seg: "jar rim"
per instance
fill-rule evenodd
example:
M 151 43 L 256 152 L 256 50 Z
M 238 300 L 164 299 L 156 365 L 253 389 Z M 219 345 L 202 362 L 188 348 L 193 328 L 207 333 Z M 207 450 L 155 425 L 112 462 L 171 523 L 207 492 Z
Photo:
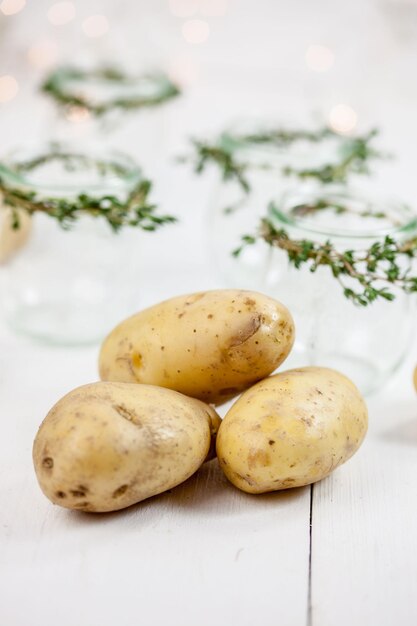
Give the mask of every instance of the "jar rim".
M 116 189 L 124 189 L 139 182 L 143 177 L 142 170 L 129 155 L 116 151 L 109 151 L 103 157 L 93 152 L 81 151 L 77 152 L 60 145 L 51 145 L 46 147 L 28 148 L 18 148 L 12 151 L 6 159 L 0 162 L 0 174 L 6 185 L 24 189 L 32 190 L 36 192 L 60 195 L 76 191 L 90 193 L 105 190 L 109 188 Z M 80 171 L 80 167 L 91 166 L 102 174 L 102 181 L 91 183 L 45 183 L 30 179 L 30 173 L 35 171 L 39 166 L 56 161 L 71 163 L 72 169 L 77 162 L 79 166 L 70 171 Z
M 300 128 L 287 126 L 278 122 L 262 125 L 249 120 L 240 120 L 223 131 L 220 135 L 219 140 L 222 147 L 233 153 L 239 151 L 250 152 L 271 151 L 280 152 L 286 148 L 297 143 L 306 142 L 313 145 L 328 140 L 336 141 L 340 147 L 352 144 L 357 141 L 357 136 L 339 133 L 324 123 L 315 127 L 305 127 Z M 377 132 L 372 129 L 369 134 L 373 136 Z
M 361 134 L 341 134 L 325 124 L 314 127 L 290 127 L 280 124 L 251 125 L 230 127 L 221 134 L 217 141 L 218 148 L 235 160 L 236 165 L 249 170 L 253 168 L 260 170 L 280 170 L 282 175 L 311 180 L 328 185 L 344 182 L 354 175 L 363 175 L 368 173 L 368 163 L 376 159 L 386 158 L 387 155 L 374 146 L 374 139 L 379 131 L 374 127 Z
M 406 234 L 410 231 L 417 231 L 417 212 L 409 206 L 394 199 L 380 201 L 374 197 L 350 190 L 322 191 L 298 191 L 294 189 L 284 193 L 276 204 L 273 200 L 268 207 L 268 217 L 279 222 L 285 226 L 291 226 L 307 233 L 332 238 L 346 238 L 358 240 Z M 342 201 L 361 203 L 370 213 L 366 216 L 374 219 L 379 218 L 383 214 L 387 216 L 394 214 L 398 221 L 390 226 L 386 224 L 372 228 L 368 226 L 361 229 L 356 229 L 314 224 L 303 216 L 299 216 L 292 210 L 303 205 L 299 202 L 294 202 L 295 197 L 308 202 L 325 200 L 331 209 L 332 204 Z M 369 207 L 378 207 L 377 211 L 373 214 Z
M 107 66 L 91 68 L 68 66 L 62 66 L 54 69 L 45 79 L 41 87 L 43 92 L 49 95 L 60 105 L 72 105 L 84 107 L 93 114 L 100 115 L 117 108 L 131 109 L 156 106 L 180 94 L 180 89 L 163 71 L 145 72 L 138 75 L 128 75 L 116 67 Z M 90 98 L 79 89 L 82 85 L 88 86 L 97 85 L 112 92 L 109 97 L 98 97 Z M 132 94 L 125 94 L 126 88 L 131 88 Z

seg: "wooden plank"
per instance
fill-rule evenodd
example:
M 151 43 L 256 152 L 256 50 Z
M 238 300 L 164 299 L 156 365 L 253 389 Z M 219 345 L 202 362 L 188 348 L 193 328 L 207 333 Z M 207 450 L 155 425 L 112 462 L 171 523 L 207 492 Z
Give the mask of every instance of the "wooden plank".
M 312 562 L 312 626 L 357 626 L 366 625 L 391 626 L 396 623 L 405 626 L 417 625 L 417 396 L 412 388 L 411 373 L 415 358 L 409 361 L 396 378 L 378 397 L 374 397 L 369 401 L 370 415 L 370 426 L 367 440 L 357 456 L 327 479 L 314 487 L 313 507 Z
M 32 469 L 31 446 L 38 424 L 51 404 L 73 386 L 96 379 L 95 350 L 65 350 L 30 347 L 22 341 L 7 339 L 0 356 L 0 395 L 3 434 L 0 438 L 0 590 L 0 623 L 9 626 L 41 625 L 59 626 L 130 626 L 135 623 L 151 626 L 211 626 L 215 623 L 249 626 L 304 625 L 307 613 L 309 534 L 309 488 L 265 496 L 250 496 L 238 491 L 227 482 L 215 461 L 208 464 L 194 477 L 174 490 L 122 512 L 100 516 L 70 512 L 50 504 L 40 492 Z

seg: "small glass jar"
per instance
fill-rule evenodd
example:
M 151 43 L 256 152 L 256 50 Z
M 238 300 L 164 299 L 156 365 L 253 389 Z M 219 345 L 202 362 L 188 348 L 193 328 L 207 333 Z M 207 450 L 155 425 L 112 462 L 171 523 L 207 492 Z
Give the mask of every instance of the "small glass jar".
M 68 345 L 93 343 L 99 340 L 119 321 L 137 307 L 138 285 L 136 252 L 140 244 L 140 232 L 132 227 L 123 227 L 116 233 L 102 215 L 93 216 L 79 211 L 75 220 L 63 225 L 56 218 L 36 210 L 32 215 L 32 227 L 26 244 L 11 257 L 1 269 L 3 294 L 1 299 L 3 312 L 10 326 L 18 332 L 49 343 Z M 1 180 L 11 188 L 34 194 L 43 201 L 53 200 L 72 201 L 84 193 L 93 198 L 116 197 L 122 202 L 142 179 L 141 171 L 130 159 L 122 155 L 108 155 L 100 158 L 93 155 L 73 154 L 70 159 L 50 158 L 36 165 L 37 156 L 16 154 L 6 166 L 2 164 L 0 171 Z M 49 154 L 49 150 L 35 154 Z
M 238 224 L 239 209 L 233 216 L 235 225 L 227 227 L 228 216 L 221 207 L 227 206 L 227 199 L 222 195 L 218 198 L 212 223 L 211 242 L 219 261 L 219 252 L 224 256 L 227 239 L 229 252 L 225 285 L 243 286 L 264 292 L 283 302 L 293 314 L 296 327 L 296 342 L 292 353 L 286 362 L 286 367 L 312 365 L 333 367 L 350 377 L 365 394 L 377 390 L 402 362 L 410 345 L 410 339 L 416 328 L 416 294 L 407 294 L 393 287 L 395 301 L 387 301 L 381 298 L 365 306 L 358 306 L 346 298 L 342 288 L 328 266 L 319 266 L 313 274 L 307 264 L 297 269 L 289 262 L 287 253 L 280 249 L 270 247 L 262 241 L 253 246 L 248 246 L 238 258 L 231 257 L 230 251 L 237 246 L 241 235 L 254 234 L 259 226 L 259 215 L 266 216 L 277 230 L 284 229 L 291 240 L 307 240 L 322 244 L 330 241 L 337 251 L 362 251 L 389 236 L 399 242 L 417 236 L 417 214 L 400 204 L 381 202 L 341 188 L 333 190 L 301 188 L 287 192 L 278 201 L 265 204 L 263 196 L 261 204 L 251 193 L 246 212 L 251 213 L 252 223 L 248 229 L 246 223 Z M 324 198 L 334 209 L 309 213 L 309 208 Z M 340 206 L 350 207 L 349 211 L 340 213 Z M 307 211 L 293 209 L 307 206 Z
M 179 93 L 178 87 L 162 72 L 146 72 L 137 76 L 130 76 L 111 68 L 101 68 L 90 70 L 79 68 L 59 67 L 47 77 L 42 89 L 50 98 L 55 110 L 53 115 L 45 118 L 45 131 L 53 140 L 67 144 L 75 144 L 89 150 L 101 150 L 104 145 L 108 149 L 122 149 L 141 162 L 146 170 L 157 167 L 161 160 L 166 136 L 167 112 L 171 111 L 170 104 Z
M 220 148 L 230 154 L 235 164 L 243 164 L 243 175 L 250 188 L 248 193 L 236 177 L 230 176 L 218 184 L 214 192 L 208 215 L 208 230 L 211 234 L 210 239 L 211 255 L 218 273 L 227 284 L 237 280 L 243 286 L 258 282 L 260 266 L 266 268 L 269 257 L 265 246 L 257 244 L 246 249 L 240 256 L 238 266 L 230 253 L 232 249 L 239 247 L 242 235 L 254 233 L 270 201 L 283 193 L 296 180 L 303 189 L 314 191 L 331 186 L 342 168 L 344 177 L 357 180 L 365 169 L 361 159 L 351 155 L 362 154 L 358 147 L 359 142 L 363 152 L 368 152 L 368 145 L 373 139 L 373 131 L 359 138 L 342 136 L 326 127 L 316 130 L 287 131 L 276 124 L 263 130 L 252 122 L 242 122 L 222 134 L 218 142 Z M 369 149 L 369 158 L 373 158 L 377 152 Z

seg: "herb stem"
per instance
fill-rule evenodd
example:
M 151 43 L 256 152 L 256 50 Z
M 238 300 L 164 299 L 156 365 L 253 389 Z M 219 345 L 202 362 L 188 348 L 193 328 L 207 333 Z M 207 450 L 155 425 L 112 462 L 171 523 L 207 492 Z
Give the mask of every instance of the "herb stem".
M 357 305 L 366 306 L 377 299 L 393 300 L 396 296 L 384 284 L 401 289 L 407 293 L 417 292 L 417 276 L 410 275 L 409 260 L 417 258 L 417 236 L 400 243 L 396 242 L 392 237 L 387 236 L 380 242 L 374 243 L 368 250 L 362 251 L 347 250 L 340 253 L 329 240 L 323 244 L 307 240 L 292 240 L 285 229 L 277 229 L 270 220 L 266 219 L 261 220 L 261 224 L 257 237 L 247 235 L 242 238 L 242 245 L 232 253 L 237 257 L 247 245 L 253 245 L 259 238 L 269 245 L 280 249 L 287 253 L 289 261 L 298 269 L 305 265 L 309 267 L 310 271 L 315 272 L 319 266 L 328 266 L 342 288 L 345 296 Z M 360 291 L 352 289 L 351 285 L 343 280 L 344 276 L 360 287 Z

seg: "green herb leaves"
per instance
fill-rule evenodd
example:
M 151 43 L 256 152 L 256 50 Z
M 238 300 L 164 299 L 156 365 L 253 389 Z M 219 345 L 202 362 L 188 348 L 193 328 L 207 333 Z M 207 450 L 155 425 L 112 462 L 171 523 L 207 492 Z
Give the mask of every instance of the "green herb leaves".
M 60 67 L 49 75 L 41 86 L 41 90 L 53 98 L 57 104 L 67 107 L 73 106 L 83 108 L 96 117 L 100 117 L 112 110 L 130 110 L 158 105 L 180 94 L 179 88 L 163 74 L 152 74 L 135 77 L 129 76 L 116 68 L 106 67 L 90 70 L 72 67 Z M 107 85 L 112 92 L 119 86 L 123 88 L 130 87 L 131 95 L 115 95 L 102 101 L 94 100 L 81 92 L 83 82 L 87 87 L 89 83 L 100 83 L 102 87 Z M 154 88 L 149 92 L 149 83 L 152 83 Z
M 63 228 L 69 228 L 82 214 L 105 219 L 113 231 L 117 232 L 124 226 L 137 227 L 147 231 L 153 231 L 162 225 L 175 222 L 176 218 L 169 215 L 157 215 L 156 206 L 147 201 L 151 186 L 150 180 L 141 180 L 130 193 L 126 201 L 122 201 L 114 195 L 104 195 L 100 197 L 92 197 L 84 193 L 78 195 L 75 199 L 71 200 L 64 198 L 43 198 L 37 196 L 35 192 L 8 188 L 0 177 L 0 192 L 2 196 L 3 203 L 13 209 L 24 209 L 30 214 L 42 212 L 57 220 Z M 19 228 L 19 220 L 17 211 L 13 211 L 13 228 Z
M 292 239 L 286 226 L 294 218 L 311 217 L 324 211 L 332 211 L 337 217 L 350 211 L 349 203 L 345 203 L 342 196 L 338 201 L 326 194 L 330 184 L 345 185 L 352 174 L 370 174 L 369 165 L 372 160 L 386 156 L 374 147 L 376 129 L 357 137 L 341 136 L 328 127 L 323 127 L 314 131 L 299 129 L 290 130 L 278 128 L 248 134 L 224 133 L 213 144 L 193 139 L 194 155 L 190 158 L 197 173 L 203 172 L 210 163 L 216 165 L 224 181 L 235 181 L 244 193 L 244 198 L 248 198 L 251 192 L 250 173 L 255 170 L 269 170 L 286 177 L 295 177 L 300 181 L 314 180 L 322 190 L 309 202 L 295 204 L 287 210 L 289 219 L 282 219 L 283 227 L 277 227 L 277 221 L 266 217 L 261 220 L 257 233 L 243 235 L 241 246 L 234 250 L 234 256 L 239 256 L 244 248 L 261 240 L 285 252 L 291 265 L 297 269 L 307 266 L 312 273 L 320 267 L 326 266 L 340 285 L 344 296 L 357 305 L 366 306 L 378 299 L 391 301 L 395 298 L 394 288 L 399 288 L 408 293 L 417 292 L 417 278 L 411 275 L 410 260 L 417 258 L 417 237 L 400 242 L 389 236 L 383 236 L 367 250 L 338 250 L 331 238 L 323 242 L 307 239 Z M 286 150 L 301 141 L 311 144 L 312 162 L 316 146 L 330 140 L 335 150 L 332 157 L 323 163 L 309 167 L 299 167 L 285 163 Z M 390 219 L 383 209 L 365 206 L 355 214 L 360 218 Z M 238 209 L 243 201 L 239 202 L 223 211 L 227 214 Z M 276 157 L 282 148 L 282 157 Z M 275 153 L 270 148 L 278 149 Z
M 139 228 L 146 231 L 153 231 L 165 224 L 176 222 L 176 218 L 170 215 L 160 215 L 155 204 L 151 203 L 149 199 L 152 185 L 149 180 L 141 179 L 138 170 L 134 168 L 130 162 L 126 163 L 119 156 L 119 160 L 97 159 L 88 155 L 63 151 L 57 146 L 52 146 L 49 152 L 42 153 L 31 159 L 14 163 L 12 167 L 0 165 L 0 195 L 3 203 L 13 210 L 13 228 L 19 228 L 19 217 L 17 209 L 24 209 L 28 214 L 43 213 L 58 221 L 63 228 L 69 228 L 83 215 L 104 219 L 115 233 L 126 226 Z M 74 193 L 48 192 L 25 179 L 25 174 L 45 165 L 57 163 L 65 172 L 69 172 L 70 189 L 74 189 Z M 71 184 L 72 174 L 90 169 L 93 177 L 98 175 L 98 182 L 92 187 L 79 185 L 79 193 L 76 193 L 77 187 L 75 183 Z M 116 178 L 118 193 L 105 192 Z M 104 191 L 100 194 L 97 190 L 102 187 Z
M 281 166 L 280 171 L 285 176 L 294 176 L 300 179 L 314 179 L 323 184 L 338 183 L 345 182 L 350 174 L 369 174 L 369 160 L 384 156 L 374 148 L 372 142 L 378 132 L 374 129 L 362 136 L 352 137 L 345 137 L 338 134 L 328 127 L 323 127 L 316 131 L 290 130 L 275 128 L 263 132 L 248 134 L 238 134 L 228 133 L 223 135 L 212 144 L 195 139 L 191 140 L 194 152 L 187 160 L 194 162 L 194 168 L 197 173 L 202 173 L 209 164 L 215 164 L 220 170 L 223 180 L 227 181 L 234 180 L 239 184 L 245 193 L 250 193 L 249 171 L 256 169 L 266 169 L 277 170 L 277 166 L 270 161 L 256 164 L 245 156 L 245 152 L 264 146 L 280 149 L 288 147 L 298 142 L 303 141 L 314 144 L 330 139 L 338 143 L 338 155 L 334 162 L 325 164 L 310 168 L 298 168 L 288 165 Z
M 391 287 L 399 288 L 408 293 L 417 293 L 417 277 L 410 275 L 409 259 L 417 259 L 417 236 L 400 243 L 388 236 L 373 244 L 368 250 L 360 251 L 347 250 L 340 253 L 330 240 L 322 244 L 303 239 L 299 240 L 291 239 L 285 229 L 275 227 L 271 220 L 263 218 L 257 236 L 245 235 L 242 239 L 242 245 L 232 253 L 238 257 L 244 248 L 255 243 L 259 238 L 269 245 L 281 249 L 286 253 L 290 263 L 298 269 L 306 265 L 312 273 L 322 266 L 327 266 L 341 286 L 344 296 L 358 306 L 366 306 L 378 299 L 391 301 L 396 298 Z

